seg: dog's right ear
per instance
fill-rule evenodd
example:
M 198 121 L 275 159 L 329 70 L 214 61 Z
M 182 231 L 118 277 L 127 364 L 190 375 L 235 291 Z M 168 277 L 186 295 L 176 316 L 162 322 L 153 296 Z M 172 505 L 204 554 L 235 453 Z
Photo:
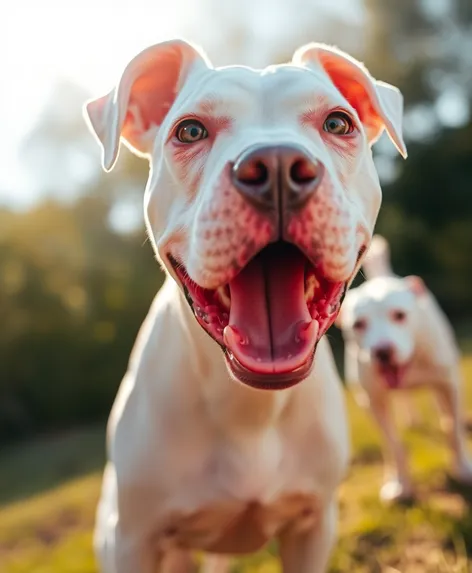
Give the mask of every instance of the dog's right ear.
M 364 258 L 362 265 L 363 272 L 367 280 L 383 276 L 393 276 L 393 271 L 391 267 L 390 256 L 390 247 L 386 239 L 382 236 L 375 234 L 372 238 L 371 243 Z
M 346 314 L 349 315 L 350 308 L 356 298 L 357 288 L 359 287 L 348 289 L 348 290 L 341 305 L 340 309 L 333 324 L 342 331 L 343 324 Z
M 182 40 L 174 40 L 157 44 L 146 49 L 137 55 L 126 67 L 117 86 L 105 96 L 90 100 L 84 105 L 84 113 L 88 126 L 99 142 L 102 148 L 102 165 L 106 172 L 113 168 L 119 154 L 120 136 L 134 153 L 141 156 L 149 156 L 152 151 L 156 133 L 173 103 L 180 89 L 191 73 L 204 69 L 208 69 L 211 65 L 206 56 L 195 47 Z
M 427 293 L 427 288 L 422 278 L 416 275 L 408 275 L 404 279 L 410 291 L 417 297 L 421 297 Z

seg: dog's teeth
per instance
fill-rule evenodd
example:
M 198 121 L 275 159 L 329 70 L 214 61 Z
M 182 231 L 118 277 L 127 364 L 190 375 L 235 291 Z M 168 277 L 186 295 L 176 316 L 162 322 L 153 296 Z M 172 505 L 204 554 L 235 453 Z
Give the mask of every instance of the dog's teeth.
M 305 281 L 305 301 L 307 302 L 311 301 L 314 297 L 316 291 L 319 286 L 319 284 L 315 276 L 313 275 L 309 275 Z
M 194 306 L 194 312 L 196 316 L 207 323 L 208 323 L 208 314 L 200 307 L 196 306 L 195 308 Z
M 228 309 L 230 308 L 231 300 L 230 301 L 229 291 L 226 286 L 224 287 L 219 287 L 217 290 L 218 296 L 220 301 L 225 308 Z
M 338 310 L 338 306 L 340 306 L 336 303 L 335 303 L 328 306 L 328 312 L 330 315 L 334 313 Z

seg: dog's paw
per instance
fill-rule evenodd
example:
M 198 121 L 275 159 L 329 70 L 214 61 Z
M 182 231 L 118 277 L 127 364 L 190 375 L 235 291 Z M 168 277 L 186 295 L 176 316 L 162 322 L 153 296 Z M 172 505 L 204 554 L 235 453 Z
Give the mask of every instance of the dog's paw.
M 414 495 L 412 486 L 403 483 L 396 479 L 392 479 L 384 483 L 380 491 L 380 498 L 383 503 L 410 503 L 414 500 Z

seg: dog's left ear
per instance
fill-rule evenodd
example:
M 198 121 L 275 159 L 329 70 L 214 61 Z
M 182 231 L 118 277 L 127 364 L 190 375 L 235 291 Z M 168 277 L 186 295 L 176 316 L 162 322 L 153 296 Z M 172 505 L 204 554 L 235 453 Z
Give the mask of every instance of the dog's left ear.
M 399 89 L 387 83 L 374 79 L 362 63 L 338 49 L 324 44 L 310 43 L 298 49 L 293 56 L 292 62 L 296 65 L 307 67 L 317 67 L 323 69 L 337 88 L 356 110 L 362 123 L 365 127 L 370 145 L 374 144 L 385 130 L 404 159 L 408 156 L 402 133 L 403 103 L 403 97 Z
M 426 286 L 423 280 L 419 276 L 411 275 L 404 278 L 410 291 L 414 293 L 418 297 L 426 294 L 427 290 Z

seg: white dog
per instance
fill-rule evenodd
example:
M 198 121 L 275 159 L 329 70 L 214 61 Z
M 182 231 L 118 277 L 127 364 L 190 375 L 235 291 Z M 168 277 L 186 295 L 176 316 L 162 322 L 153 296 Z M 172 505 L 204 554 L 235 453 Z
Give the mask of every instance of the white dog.
M 335 49 L 313 43 L 298 50 L 291 63 L 260 70 L 237 66 L 214 69 L 202 52 L 182 40 L 158 44 L 140 53 L 128 65 L 114 91 L 85 105 L 89 124 L 103 148 L 103 166 L 110 171 L 116 160 L 121 140 L 150 161 L 150 174 L 144 198 L 146 226 L 155 252 L 168 275 L 141 330 L 109 421 L 108 459 L 94 540 L 103 573 L 186 572 L 192 570 L 191 549 L 217 554 L 205 571 L 227 571 L 227 555 L 257 551 L 272 538 L 278 538 L 284 573 L 319 573 L 325 570 L 336 529 L 336 489 L 345 474 L 350 452 L 342 391 L 327 342 L 316 345 L 336 317 L 344 293 L 359 268 L 363 252 L 370 243 L 382 196 L 370 148 L 385 128 L 403 156 L 405 152 L 401 134 L 402 96 L 396 88 L 375 80 L 360 63 Z
M 389 501 L 412 498 L 413 487 L 404 450 L 391 417 L 391 393 L 426 385 L 436 392 L 445 430 L 448 434 L 454 458 L 453 473 L 458 480 L 468 483 L 472 483 L 472 466 L 466 452 L 461 403 L 461 378 L 458 347 L 448 320 L 420 278 L 416 276 L 401 278 L 394 275 L 391 269 L 389 247 L 385 238 L 375 235 L 363 264 L 367 281 L 347 294 L 336 322 L 341 327 L 345 341 L 345 376 L 347 382 L 365 394 L 360 399 L 368 405 L 382 433 L 385 443 L 385 481 L 380 493 L 382 500 Z

